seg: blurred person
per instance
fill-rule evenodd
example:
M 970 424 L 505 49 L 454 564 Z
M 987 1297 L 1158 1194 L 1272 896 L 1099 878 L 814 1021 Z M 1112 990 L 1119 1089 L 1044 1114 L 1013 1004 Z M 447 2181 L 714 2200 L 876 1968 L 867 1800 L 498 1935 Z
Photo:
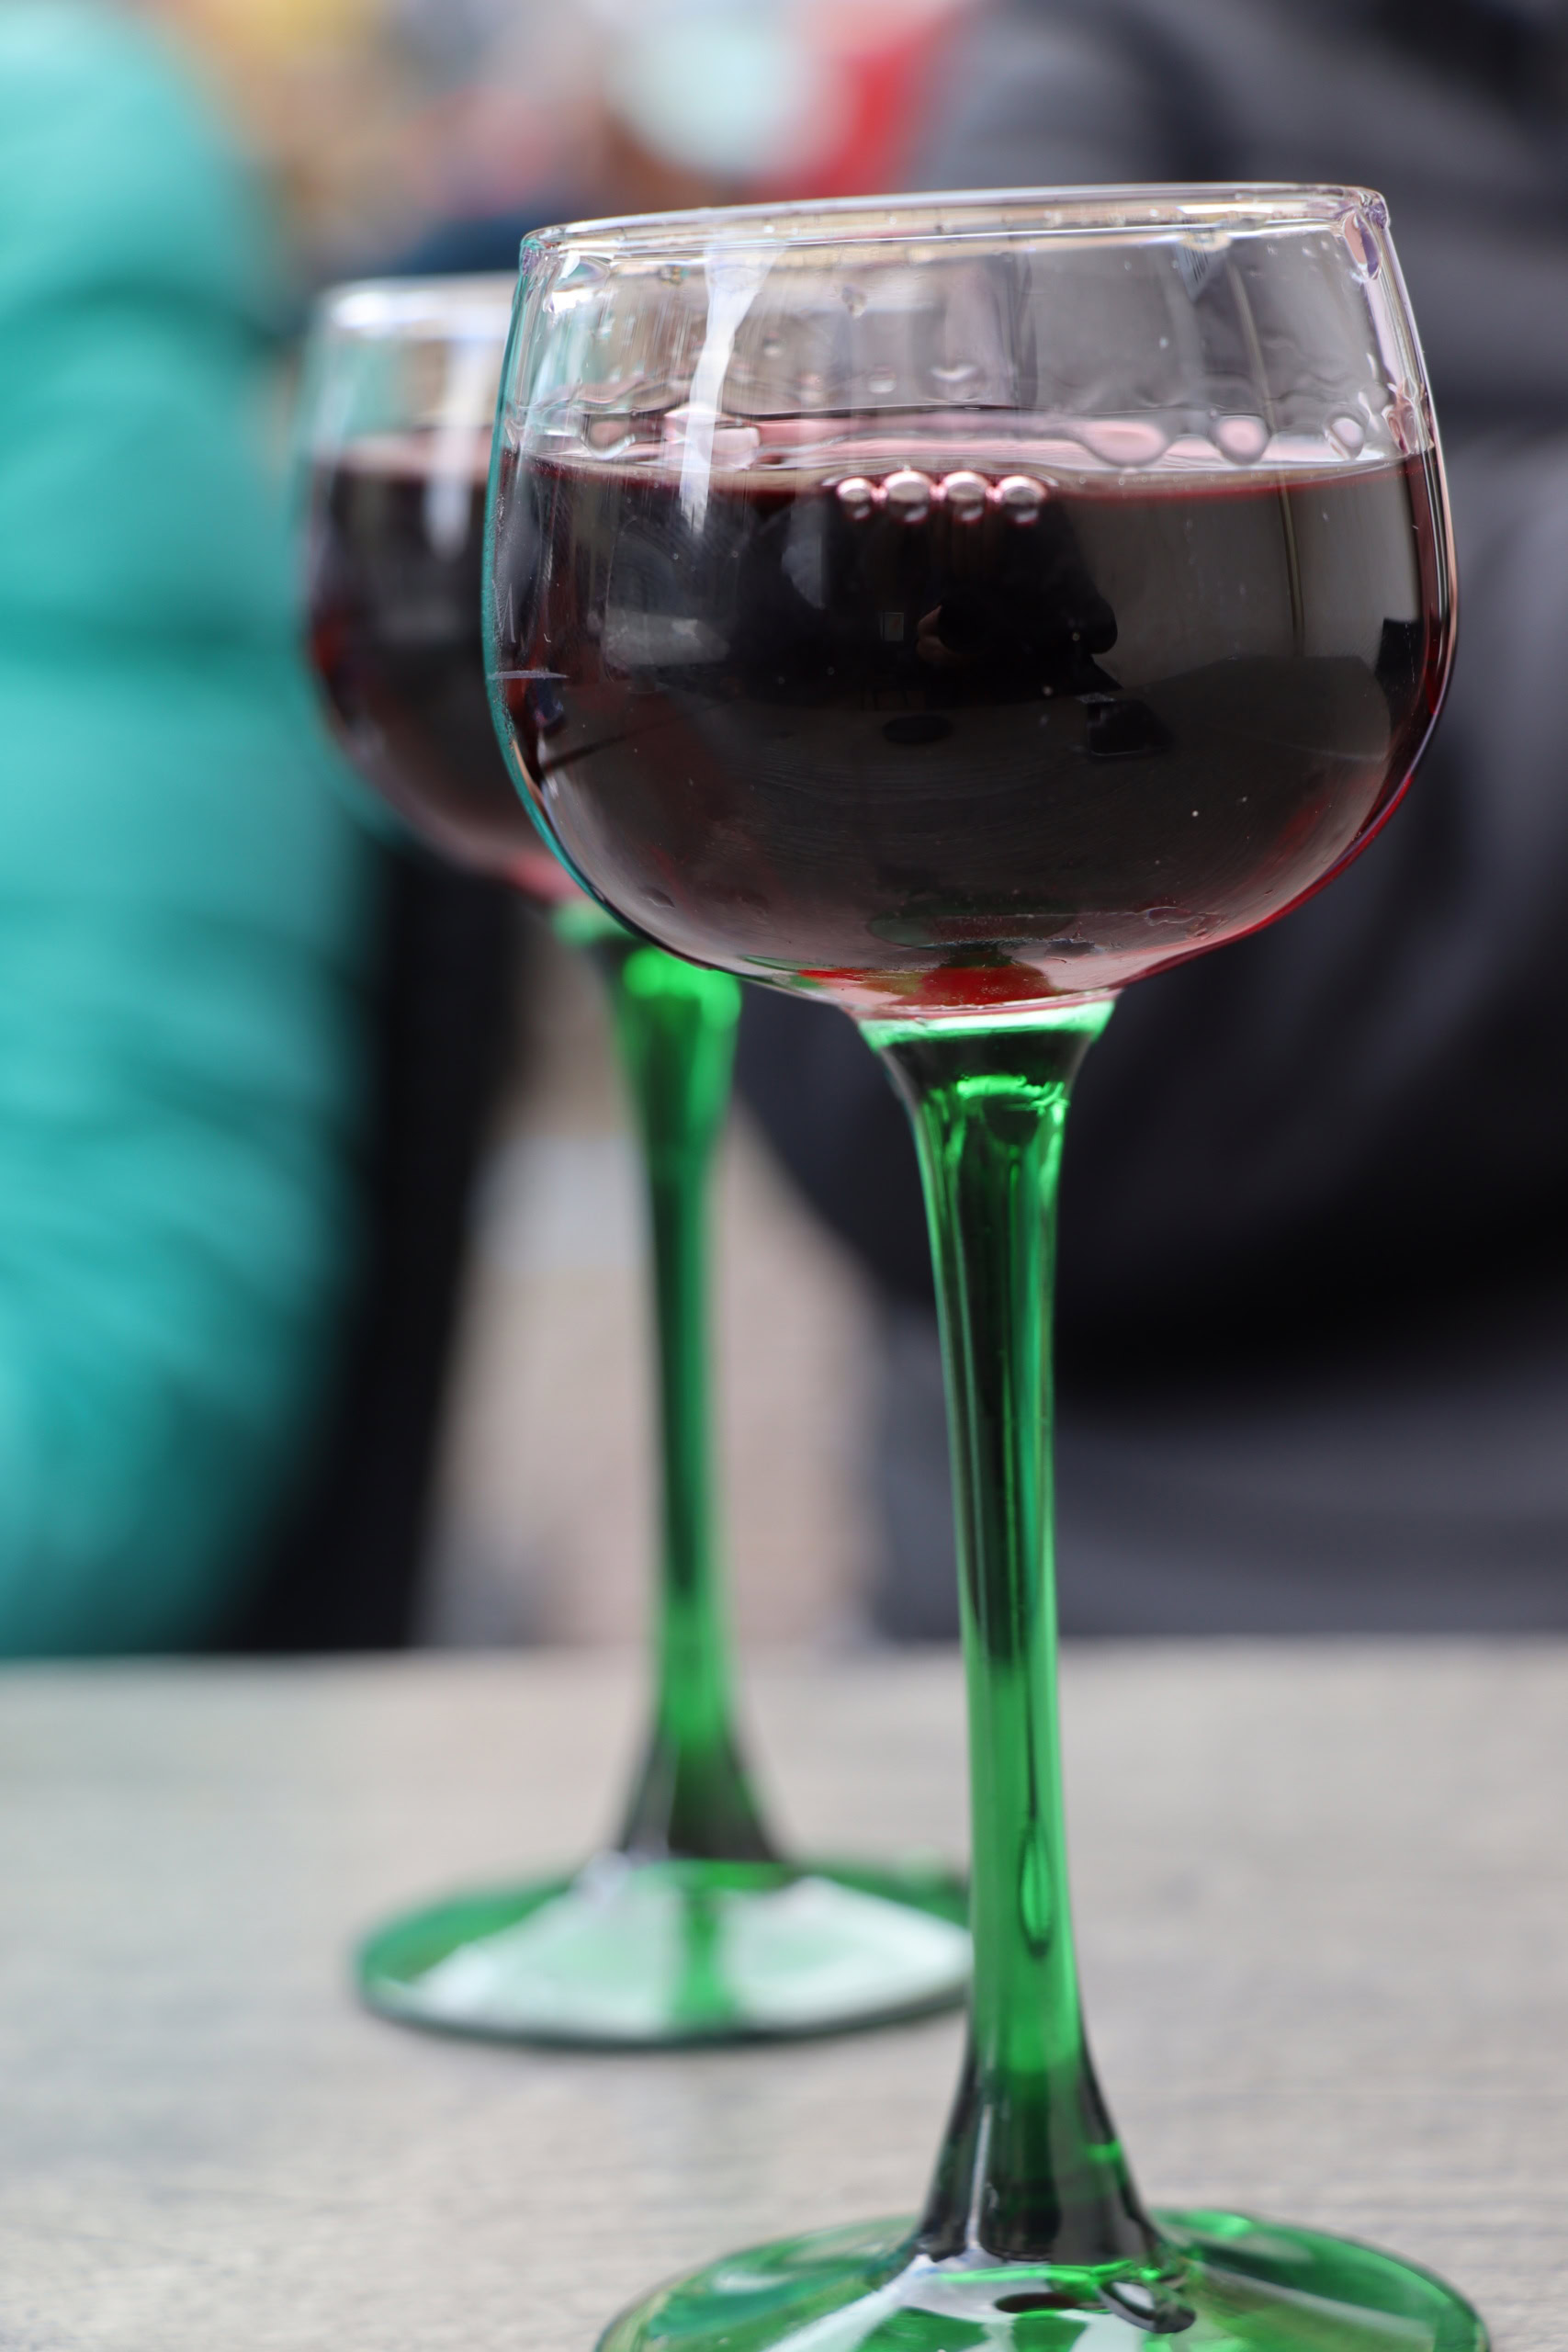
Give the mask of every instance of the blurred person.
M 701 171 L 736 200 L 836 198 L 868 193 L 906 180 L 931 103 L 951 29 L 968 0 L 588 0 L 608 38 L 604 77 L 611 114 L 650 157 Z
M 1459 656 L 1447 711 L 1406 804 L 1349 873 L 1277 928 L 1130 990 L 1078 1083 L 1066 1151 L 1060 1254 L 1060 1578 L 1065 1628 L 1086 1634 L 1560 1629 L 1568 1625 L 1568 13 L 1559 0 L 1013 0 L 976 19 L 946 90 L 945 121 L 919 175 L 925 187 L 1268 179 L 1350 181 L 1384 192 L 1424 341 L 1450 467 L 1461 575 Z M 742 1035 L 741 1084 L 807 1193 L 878 1274 L 887 1304 L 887 1399 L 878 1474 L 887 1543 L 876 1614 L 894 1634 L 951 1635 L 957 1611 L 934 1319 L 919 1194 L 903 1114 L 847 1022 L 794 1001 L 752 992 Z
M 369 255 L 417 231 L 441 173 L 440 140 L 431 120 L 430 74 L 410 0 L 118 0 L 164 37 L 200 87 L 225 134 L 260 168 L 294 242 L 314 270 L 325 276 L 353 274 Z M 444 13 L 460 21 L 467 12 L 443 2 Z
M 406 939 L 431 920 L 347 813 L 297 650 L 291 554 L 278 491 L 261 453 L 283 292 L 258 198 L 161 42 L 89 0 L 13 0 L 0 19 L 0 1654 L 13 1657 L 396 1634 L 407 1584 L 449 1263 L 411 1284 L 400 1229 L 429 1226 L 419 1250 L 450 1259 L 461 1191 L 444 1165 L 476 1123 L 464 1100 L 424 1154 L 434 1179 L 411 1204 L 410 1153 L 391 1164 L 423 1064 L 400 1049 L 392 1090 L 378 1083 L 377 1052 L 432 1016 L 407 1009 Z M 458 1017 L 438 1051 L 461 1072 L 475 1050 Z
M 447 202 L 399 266 L 413 273 L 514 267 L 518 241 L 530 228 L 562 219 L 683 209 L 710 204 L 861 194 L 907 178 L 936 89 L 953 30 L 970 0 L 584 0 L 565 24 L 529 5 L 486 46 L 447 33 L 449 71 L 479 78 L 470 91 L 453 90 L 449 121 L 475 127 L 484 153 L 483 170 L 448 176 Z M 494 83 L 523 91 L 533 74 L 561 96 L 572 130 L 569 140 L 533 130 L 518 109 L 496 108 Z M 404 0 L 405 8 L 431 26 L 448 25 L 434 0 Z M 482 201 L 487 183 L 503 200 Z

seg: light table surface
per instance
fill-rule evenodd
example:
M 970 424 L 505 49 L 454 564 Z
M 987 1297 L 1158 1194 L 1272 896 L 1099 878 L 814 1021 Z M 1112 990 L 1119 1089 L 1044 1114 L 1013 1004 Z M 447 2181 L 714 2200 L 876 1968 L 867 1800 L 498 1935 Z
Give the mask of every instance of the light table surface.
M 338 1664 L 12 1668 L 0 1686 L 0 2348 L 23 2352 L 585 2352 L 615 2309 L 663 2276 L 733 2245 L 917 2203 L 955 2076 L 961 2028 L 954 2018 L 792 2047 L 612 2057 L 502 2050 L 402 2032 L 357 2010 L 344 1965 L 355 1932 L 414 1898 L 581 1857 L 614 1818 L 639 1729 L 640 1672 L 632 1659 L 559 1653 Z M 1568 1645 L 1165 1645 L 1070 1655 L 1066 1707 L 1071 1845 L 1089 2013 L 1101 2074 L 1146 2196 L 1161 2201 L 1237 2205 L 1374 2239 L 1443 2270 L 1483 2307 L 1501 2352 L 1562 2352 L 1568 2344 Z M 937 1655 L 751 1663 L 746 1680 L 751 1743 L 778 1823 L 804 1853 L 964 1849 L 963 1720 L 957 1660 Z

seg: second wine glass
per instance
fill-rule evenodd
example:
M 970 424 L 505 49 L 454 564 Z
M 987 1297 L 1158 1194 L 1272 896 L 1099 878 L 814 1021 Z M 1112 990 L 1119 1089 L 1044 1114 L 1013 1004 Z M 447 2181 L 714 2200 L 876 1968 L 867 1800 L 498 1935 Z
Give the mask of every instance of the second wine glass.
M 729 1640 L 711 1490 L 706 1324 L 708 1175 L 728 1103 L 740 990 L 729 975 L 700 968 L 633 934 L 579 891 L 538 834 L 502 762 L 487 700 L 480 611 L 485 478 L 513 281 L 495 278 L 362 282 L 333 291 L 320 306 L 309 353 L 302 435 L 309 467 L 307 560 L 311 657 L 338 733 L 359 775 L 428 843 L 464 865 L 502 876 L 549 914 L 559 935 L 588 952 L 604 981 L 647 1176 L 661 1491 L 653 1724 L 617 1840 L 582 1869 L 427 1905 L 373 1934 L 359 1953 L 360 1988 L 374 2008 L 408 2022 L 501 2038 L 628 2045 L 813 2033 L 926 2010 L 959 1997 L 969 1965 L 964 1888 L 939 1868 L 791 1862 L 765 1826 L 735 1731 Z

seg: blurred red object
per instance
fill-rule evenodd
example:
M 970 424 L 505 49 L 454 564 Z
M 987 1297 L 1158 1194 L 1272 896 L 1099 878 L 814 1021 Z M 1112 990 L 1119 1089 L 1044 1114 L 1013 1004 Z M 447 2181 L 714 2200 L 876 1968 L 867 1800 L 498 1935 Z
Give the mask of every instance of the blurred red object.
M 837 95 L 829 139 L 795 175 L 772 177 L 760 194 L 782 198 L 834 198 L 900 190 L 940 89 L 942 63 L 970 0 L 809 0 L 803 12 L 802 38 L 824 66 Z

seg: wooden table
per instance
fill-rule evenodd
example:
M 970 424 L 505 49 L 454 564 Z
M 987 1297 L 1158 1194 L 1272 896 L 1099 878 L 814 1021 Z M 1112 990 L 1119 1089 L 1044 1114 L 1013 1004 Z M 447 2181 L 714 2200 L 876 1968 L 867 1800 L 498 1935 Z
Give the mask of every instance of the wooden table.
M 732 2244 L 917 2200 L 956 2069 L 955 2020 L 793 2048 L 615 2059 L 498 2051 L 403 2033 L 359 2013 L 344 1986 L 344 1953 L 356 1928 L 412 1896 L 586 1851 L 623 1785 L 637 1724 L 638 1674 L 630 1661 L 562 1655 L 321 1666 L 15 1669 L 0 1677 L 0 2322 L 3 2352 L 575 2352 L 622 2301 L 662 2275 Z M 1067 1666 L 1067 1743 L 1079 1933 L 1100 2068 L 1149 2196 L 1251 2206 L 1382 2240 L 1444 2269 L 1482 2304 L 1502 2352 L 1560 2352 L 1568 2340 L 1568 1646 L 1181 1646 L 1080 1652 Z M 956 1662 L 945 1655 L 753 1666 L 750 1712 L 779 1818 L 798 1840 L 846 1851 L 962 1844 L 962 1721 Z

